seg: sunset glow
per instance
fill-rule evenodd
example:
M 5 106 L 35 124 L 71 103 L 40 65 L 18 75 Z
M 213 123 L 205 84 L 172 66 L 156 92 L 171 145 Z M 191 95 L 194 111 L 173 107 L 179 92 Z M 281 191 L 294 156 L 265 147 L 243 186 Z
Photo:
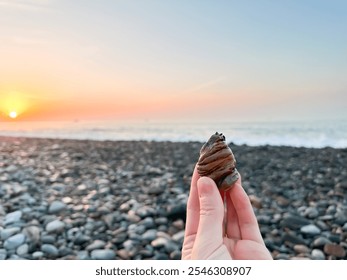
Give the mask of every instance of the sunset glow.
M 136 5 L 131 1 L 90 1 L 81 8 L 80 1 L 36 1 L 2 0 L 0 12 L 1 23 L 0 38 L 0 120 L 8 120 L 11 114 L 22 121 L 33 120 L 122 119 L 161 119 L 165 118 L 189 120 L 193 118 L 242 120 L 246 118 L 269 120 L 295 118 L 347 117 L 345 106 L 347 100 L 345 75 L 347 67 L 345 56 L 346 37 L 341 36 L 347 23 L 343 13 L 347 5 L 343 2 L 332 5 L 328 2 L 294 1 L 289 4 L 280 4 L 275 1 L 253 1 L 251 6 L 247 2 L 221 1 L 214 3 L 207 1 L 191 1 L 184 5 L 179 1 L 139 1 Z M 316 9 L 310 9 L 313 2 Z
M 17 116 L 17 112 L 13 111 L 12 110 L 9 114 L 9 117 L 13 119 L 17 118 L 18 114 Z

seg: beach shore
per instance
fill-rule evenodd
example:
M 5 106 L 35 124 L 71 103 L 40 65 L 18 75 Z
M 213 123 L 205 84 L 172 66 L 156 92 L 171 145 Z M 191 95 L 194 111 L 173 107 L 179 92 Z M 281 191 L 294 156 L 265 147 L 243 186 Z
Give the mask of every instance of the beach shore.
M 185 225 L 186 203 L 188 198 L 191 177 L 202 143 L 194 142 L 93 141 L 0 137 L 0 260 L 7 259 L 180 259 Z M 237 167 L 242 177 L 243 185 L 251 200 L 267 247 L 275 259 L 346 259 L 347 243 L 347 149 L 324 148 L 320 149 L 298 148 L 279 146 L 238 146 L 230 144 L 237 161 Z

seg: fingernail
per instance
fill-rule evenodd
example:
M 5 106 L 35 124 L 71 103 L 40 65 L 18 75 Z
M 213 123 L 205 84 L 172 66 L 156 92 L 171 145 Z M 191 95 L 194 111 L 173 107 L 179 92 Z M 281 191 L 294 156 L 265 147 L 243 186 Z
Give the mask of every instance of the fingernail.
M 213 192 L 215 187 L 216 187 L 214 182 L 211 178 L 207 177 L 202 177 L 198 179 L 197 184 L 199 196 L 211 193 Z

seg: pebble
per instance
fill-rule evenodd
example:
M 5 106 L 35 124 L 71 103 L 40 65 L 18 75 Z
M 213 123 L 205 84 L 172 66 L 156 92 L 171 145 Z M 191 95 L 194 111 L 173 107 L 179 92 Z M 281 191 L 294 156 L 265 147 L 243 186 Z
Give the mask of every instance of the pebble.
M 58 250 L 54 245 L 50 244 L 43 244 L 41 247 L 41 251 L 49 257 L 55 258 L 56 257 L 59 255 L 59 251 Z
M 163 247 L 168 243 L 168 239 L 167 239 L 163 237 L 158 237 L 160 238 L 157 238 L 151 242 L 151 244 L 153 247 L 154 248 L 158 248 Z
M 274 258 L 276 260 L 289 260 L 289 255 L 288 254 L 280 253 L 281 254 L 277 254 Z
M 324 249 L 324 251 L 327 255 L 331 255 L 336 257 L 343 258 L 346 256 L 346 251 L 342 246 L 335 244 L 325 244 Z
M 136 142 L 89 141 L 33 139 L 8 140 L 0 137 L 0 155 L 4 155 L 0 163 L 0 249 L 0 259 L 180 259 L 184 233 L 189 186 L 197 155 L 202 143 L 194 142 L 181 143 L 140 141 Z M 347 155 L 344 150 L 327 148 L 315 149 L 264 146 L 260 147 L 245 146 L 234 146 L 246 178 L 251 173 L 252 180 L 243 183 L 252 204 L 267 246 L 275 259 L 344 259 L 347 247 L 346 241 L 347 223 L 347 206 L 344 196 L 347 173 L 342 167 L 347 166 Z M 9 243 L 17 234 L 24 234 L 24 243 L 13 245 Z
M 112 260 L 114 259 L 116 254 L 115 253 L 113 250 L 107 249 L 96 249 L 91 252 L 91 258 L 95 260 Z
M 55 220 L 51 222 L 46 225 L 46 231 L 49 233 L 58 233 L 63 231 L 65 226 L 65 223 L 59 220 Z
M 321 237 L 321 236 L 317 238 L 313 241 L 312 245 L 313 243 L 313 247 L 322 247 L 326 244 L 328 244 L 333 243 L 330 240 L 325 237 Z
M 294 244 L 294 251 L 298 253 L 309 253 L 310 251 L 310 249 L 305 245 L 300 244 L 296 244 L 295 246 Z
M 0 234 L 1 240 L 5 240 L 9 238 L 11 236 L 16 234 L 20 232 L 20 228 L 18 227 L 14 227 L 10 228 L 7 228 L 0 231 Z
M 24 243 L 26 238 L 24 234 L 20 233 L 15 235 L 14 235 L 8 238 L 4 243 L 4 248 L 8 250 L 15 249 Z
M 56 214 L 66 209 L 66 204 L 64 202 L 60 201 L 53 201 L 49 207 L 48 212 L 51 214 Z
M 142 240 L 148 241 L 150 242 L 156 239 L 157 235 L 157 230 L 155 229 L 150 229 L 146 231 L 142 236 Z
M 7 255 L 7 253 L 6 249 L 0 249 L 0 260 L 5 260 Z
M 305 234 L 312 235 L 317 235 L 321 233 L 321 231 L 317 226 L 310 224 L 312 225 L 307 225 L 300 228 L 300 231 Z
M 258 208 L 256 209 L 261 209 L 262 207 L 262 203 L 261 198 L 260 198 L 256 196 L 251 194 L 250 196 L 249 194 L 249 199 L 253 207 Z
M 29 242 L 34 245 L 38 244 L 40 240 L 40 235 L 41 231 L 40 227 L 34 225 L 31 225 L 26 227 L 22 231 L 24 235 L 25 234 Z
M 22 256 L 26 255 L 27 254 L 28 254 L 29 249 L 29 245 L 27 244 L 23 244 L 19 246 L 16 251 L 17 255 Z
M 291 229 L 296 230 L 302 228 L 302 227 L 310 224 L 310 221 L 307 219 L 302 217 L 296 216 L 290 216 L 283 219 L 282 224 L 283 227 L 287 227 Z
M 172 236 L 172 240 L 178 243 L 183 243 L 185 232 L 186 231 L 182 230 L 176 233 Z
M 130 258 L 129 251 L 128 251 L 124 249 L 121 249 L 117 251 L 117 257 L 118 255 L 121 259 L 125 260 L 128 260 Z
M 86 247 L 87 252 L 88 251 L 91 251 L 97 249 L 101 249 L 105 247 L 106 243 L 105 241 L 101 240 L 95 240 L 90 244 Z
M 7 225 L 19 222 L 22 216 L 22 211 L 18 211 L 20 210 L 9 213 L 5 216 L 5 222 L 4 220 L 5 225 Z
M 175 260 L 181 260 L 181 251 L 177 250 L 176 250 L 170 253 L 170 259 Z
M 33 253 L 32 256 L 34 259 L 39 259 L 43 257 L 44 257 L 44 253 L 41 251 L 37 251 Z
M 84 251 L 78 251 L 77 254 L 77 259 L 80 260 L 89 260 L 90 258 L 88 251 L 82 250 Z
M 41 242 L 44 244 L 54 244 L 55 242 L 55 238 L 56 240 L 55 236 L 51 235 L 45 235 L 41 237 Z
M 186 203 L 185 203 L 179 202 L 181 203 L 176 203 L 168 206 L 167 209 L 167 217 L 170 219 L 174 220 L 181 219 L 185 219 L 186 215 Z
M 325 260 L 325 254 L 319 249 L 313 249 L 311 253 L 311 258 L 315 260 Z
M 317 208 L 313 207 L 310 207 L 306 208 L 306 209 L 304 213 L 305 216 L 311 219 L 315 218 L 319 216 L 319 210 L 318 212 Z

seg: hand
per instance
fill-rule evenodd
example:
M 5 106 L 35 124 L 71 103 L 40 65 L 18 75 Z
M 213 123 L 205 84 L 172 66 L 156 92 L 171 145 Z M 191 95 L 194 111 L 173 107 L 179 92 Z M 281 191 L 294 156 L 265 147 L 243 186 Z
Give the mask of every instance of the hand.
M 182 252 L 182 259 L 218 259 L 225 260 L 229 259 L 246 260 L 254 259 L 257 260 L 268 260 L 272 259 L 271 255 L 267 249 L 262 238 L 254 212 L 248 197 L 241 185 L 241 179 L 239 179 L 231 189 L 226 192 L 227 216 L 227 226 L 225 230 L 223 225 L 224 213 L 224 204 L 222 198 L 224 193 L 220 192 L 212 179 L 205 177 L 200 178 L 195 167 L 192 178 L 190 192 L 187 207 L 187 217 L 184 242 Z

